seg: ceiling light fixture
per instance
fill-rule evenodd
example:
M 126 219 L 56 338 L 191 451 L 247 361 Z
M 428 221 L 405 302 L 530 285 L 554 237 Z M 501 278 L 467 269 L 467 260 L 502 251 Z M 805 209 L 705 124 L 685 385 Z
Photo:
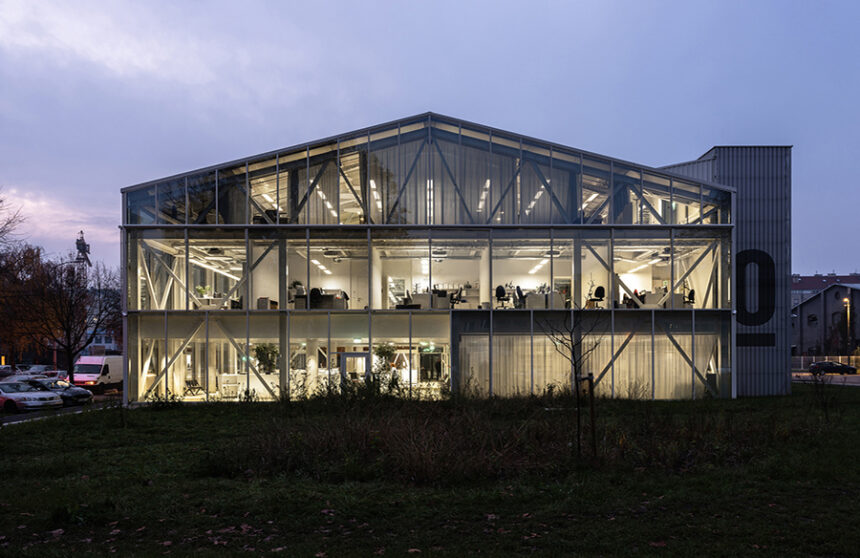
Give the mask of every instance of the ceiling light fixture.
M 190 258 L 189 261 L 194 264 L 198 266 L 212 271 L 220 274 L 236 281 L 240 281 L 240 278 L 235 276 L 220 269 L 193 258 Z

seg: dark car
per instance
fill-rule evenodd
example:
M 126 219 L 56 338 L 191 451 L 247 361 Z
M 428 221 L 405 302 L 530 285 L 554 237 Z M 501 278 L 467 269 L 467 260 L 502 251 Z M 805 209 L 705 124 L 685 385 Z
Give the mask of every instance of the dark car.
M 831 361 L 821 361 L 819 362 L 815 362 L 810 365 L 809 370 L 810 374 L 815 375 L 819 375 L 827 373 L 834 374 L 856 374 L 857 370 L 855 367 Z
M 0 380 L 5 380 L 5 379 L 18 373 L 16 367 L 9 365 L 2 365 L 0 368 Z
M 54 392 L 62 398 L 63 406 L 82 405 L 90 403 L 93 398 L 92 392 L 86 389 L 75 386 L 64 380 L 47 378 L 45 379 L 34 379 L 25 381 L 30 385 L 39 389 Z

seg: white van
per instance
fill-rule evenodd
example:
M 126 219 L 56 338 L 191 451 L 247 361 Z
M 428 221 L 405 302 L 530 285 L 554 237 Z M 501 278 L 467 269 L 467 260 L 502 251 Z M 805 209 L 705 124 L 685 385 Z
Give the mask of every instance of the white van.
M 74 366 L 74 384 L 100 393 L 108 389 L 121 389 L 123 377 L 123 355 L 108 355 L 106 356 L 81 356 Z

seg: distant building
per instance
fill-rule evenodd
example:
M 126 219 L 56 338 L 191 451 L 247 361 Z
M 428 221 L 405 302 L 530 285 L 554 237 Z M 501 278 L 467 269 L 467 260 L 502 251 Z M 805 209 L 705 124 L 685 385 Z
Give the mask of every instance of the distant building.
M 93 343 L 87 346 L 85 350 L 81 354 L 81 356 L 93 355 L 120 354 L 122 350 L 121 340 L 116 338 L 111 332 L 103 331 L 97 331 L 94 337 Z
M 818 291 L 793 307 L 791 320 L 792 330 L 792 355 L 831 355 L 845 353 L 844 338 L 847 327 L 845 320 L 846 298 L 851 310 L 850 322 L 849 351 L 856 346 L 856 326 L 857 318 L 853 315 L 860 298 L 860 281 L 856 284 L 841 284 L 834 282 L 829 286 Z M 829 278 L 838 276 L 826 276 Z
M 791 297 L 791 303 L 793 307 L 822 290 L 832 285 L 839 284 L 846 284 L 855 285 L 860 284 L 860 274 L 857 273 L 844 275 L 838 275 L 835 273 L 830 273 L 825 275 L 817 273 L 813 275 L 792 274 Z

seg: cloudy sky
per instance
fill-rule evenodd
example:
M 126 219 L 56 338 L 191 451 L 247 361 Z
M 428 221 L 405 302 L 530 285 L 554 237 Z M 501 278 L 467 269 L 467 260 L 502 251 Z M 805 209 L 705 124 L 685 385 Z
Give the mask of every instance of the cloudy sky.
M 78 231 L 84 230 L 97 259 L 116 266 L 119 260 L 120 187 L 430 110 L 645 164 L 660 165 L 693 159 L 715 144 L 793 144 L 793 269 L 798 273 L 860 270 L 860 243 L 854 233 L 860 202 L 857 177 L 860 173 L 860 32 L 860 3 L 788 1 L 650 2 L 337 2 L 67 1 L 0 0 L 0 183 L 5 198 L 28 217 L 22 236 L 58 256 L 71 249 Z

